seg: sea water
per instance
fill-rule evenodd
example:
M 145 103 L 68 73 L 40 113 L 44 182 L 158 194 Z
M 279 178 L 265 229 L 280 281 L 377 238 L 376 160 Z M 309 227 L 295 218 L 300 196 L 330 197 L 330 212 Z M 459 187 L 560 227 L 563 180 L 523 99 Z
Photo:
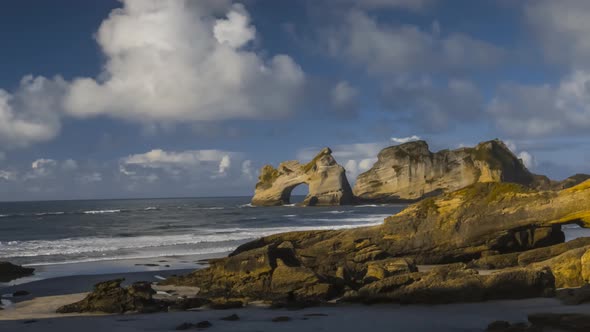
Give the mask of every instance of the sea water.
M 284 232 L 317 229 L 340 229 L 381 224 L 384 218 L 402 210 L 405 205 L 371 205 L 328 207 L 299 207 L 294 205 L 274 207 L 252 207 L 247 197 L 203 198 L 61 201 L 21 202 L 0 203 L 0 259 L 28 266 L 171 256 L 178 256 L 225 253 L 248 241 L 264 236 Z

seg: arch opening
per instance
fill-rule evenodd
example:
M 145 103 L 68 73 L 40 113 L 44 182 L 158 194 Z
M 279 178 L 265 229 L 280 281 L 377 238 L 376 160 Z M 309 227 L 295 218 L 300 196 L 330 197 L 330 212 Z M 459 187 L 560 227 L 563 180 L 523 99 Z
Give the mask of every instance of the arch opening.
M 282 196 L 282 200 L 284 204 L 302 204 L 309 193 L 309 185 L 305 183 L 301 183 L 284 190 Z

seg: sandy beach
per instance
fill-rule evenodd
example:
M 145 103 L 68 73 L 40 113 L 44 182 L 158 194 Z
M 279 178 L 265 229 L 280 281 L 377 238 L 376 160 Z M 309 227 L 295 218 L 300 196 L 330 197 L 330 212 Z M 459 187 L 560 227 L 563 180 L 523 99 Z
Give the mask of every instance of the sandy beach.
M 117 278 L 126 278 L 126 284 L 141 280 L 156 282 L 159 278 L 174 274 L 186 273 L 190 270 L 170 270 L 166 271 L 150 271 L 96 275 L 82 275 L 52 278 L 1 288 L 0 293 L 5 294 L 26 290 L 30 295 L 7 299 L 13 303 L 0 312 L 0 331 L 111 331 L 172 331 L 183 322 L 196 323 L 207 320 L 213 325 L 207 330 L 216 331 L 356 331 L 360 330 L 383 331 L 483 331 L 491 321 L 504 320 L 513 322 L 526 321 L 527 314 L 543 312 L 564 313 L 590 313 L 590 304 L 567 307 L 555 299 L 544 298 L 521 300 L 450 304 L 446 305 L 402 305 L 386 304 L 376 305 L 342 304 L 309 308 L 299 310 L 273 309 L 252 306 L 241 309 L 223 310 L 204 309 L 196 311 L 143 314 L 110 315 L 100 314 L 56 314 L 55 311 L 59 306 L 81 300 L 96 282 Z M 225 321 L 220 319 L 235 313 L 241 318 L 237 321 Z M 287 321 L 273 322 L 276 317 L 288 317 Z

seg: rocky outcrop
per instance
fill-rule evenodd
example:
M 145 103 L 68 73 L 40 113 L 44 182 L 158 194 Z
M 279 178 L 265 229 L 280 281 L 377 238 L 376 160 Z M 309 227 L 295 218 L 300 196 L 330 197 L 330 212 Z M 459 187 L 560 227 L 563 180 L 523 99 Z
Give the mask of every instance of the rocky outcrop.
M 474 300 L 536 296 L 549 293 L 555 286 L 555 274 L 563 281 L 563 276 L 553 264 L 547 264 L 511 269 L 487 277 L 465 267 L 439 268 L 429 272 L 416 272 L 416 264 L 443 264 L 469 261 L 487 256 L 515 253 L 562 243 L 565 239 L 559 225 L 569 223 L 590 226 L 590 180 L 577 186 L 560 191 L 537 191 L 512 183 L 478 183 L 452 193 L 424 200 L 385 220 L 383 225 L 344 230 L 294 232 L 268 236 L 240 246 L 229 257 L 212 261 L 210 267 L 188 275 L 168 279 L 165 284 L 201 287 L 201 296 L 208 298 L 221 297 L 276 301 L 293 301 L 305 303 L 320 302 L 341 297 L 352 299 L 426 302 L 451 301 L 454 297 L 460 300 Z M 579 268 L 579 276 L 567 276 L 584 280 L 584 268 Z M 582 254 L 573 258 L 581 262 L 590 258 Z
M 306 164 L 301 164 L 297 161 L 288 161 L 281 163 L 277 169 L 270 165 L 266 165 L 261 169 L 252 204 L 259 206 L 271 206 L 289 204 L 292 190 L 302 184 L 308 184 L 309 192 L 302 205 L 340 205 L 351 204 L 353 196 L 351 188 L 347 179 L 345 169 L 336 162 L 329 148 L 325 148 L 311 161 Z
M 0 282 L 8 282 L 20 278 L 32 275 L 34 271 L 34 268 L 29 268 L 16 265 L 12 264 L 8 262 L 0 262 Z
M 429 150 L 428 144 L 424 141 L 412 142 L 386 148 L 379 153 L 377 161 L 370 170 L 358 176 L 353 192 L 359 199 L 367 201 L 413 201 L 447 192 L 451 192 L 479 182 L 512 182 L 530 186 L 538 182 L 542 182 L 542 178 L 534 175 L 528 171 L 520 159 L 511 152 L 504 143 L 498 140 L 493 140 L 479 144 L 473 148 L 462 148 L 455 150 L 445 150 L 434 153 Z
M 80 301 L 75 303 L 63 306 L 57 309 L 57 313 L 71 313 L 94 312 L 114 313 L 137 312 L 155 312 L 163 310 L 163 306 L 156 302 L 152 297 L 156 292 L 152 289 L 150 284 L 145 282 L 137 282 L 126 288 L 120 287 L 124 279 L 116 279 L 114 280 L 106 281 L 95 285 L 93 291 L 87 297 Z

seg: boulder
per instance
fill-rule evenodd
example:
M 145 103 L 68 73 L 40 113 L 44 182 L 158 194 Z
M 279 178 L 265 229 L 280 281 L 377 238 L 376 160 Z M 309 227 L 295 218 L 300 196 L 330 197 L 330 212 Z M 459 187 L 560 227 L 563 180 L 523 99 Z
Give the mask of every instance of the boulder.
M 116 279 L 99 283 L 94 286 L 94 290 L 81 301 L 58 308 L 56 313 L 72 313 L 95 312 L 113 313 L 138 312 L 153 312 L 163 310 L 162 306 L 151 298 L 155 293 L 148 282 L 137 282 L 126 288 L 120 287 L 124 279 Z
M 352 190 L 346 176 L 346 170 L 336 162 L 329 148 L 325 148 L 307 164 L 301 164 L 297 161 L 288 161 L 281 163 L 277 169 L 268 164 L 261 169 L 252 203 L 253 205 L 262 206 L 269 206 L 290 204 L 291 193 L 294 188 L 302 184 L 307 184 L 309 188 L 309 193 L 304 200 L 303 205 L 342 205 L 351 204 L 353 200 Z
M 455 150 L 444 150 L 434 153 L 429 150 L 428 144 L 424 141 L 416 141 L 386 148 L 379 152 L 376 162 L 371 169 L 359 175 L 353 190 L 355 196 L 364 201 L 413 201 L 457 190 L 479 182 L 514 182 L 533 187 L 537 181 L 537 177 L 528 171 L 520 159 L 502 142 L 497 140 L 480 143 L 474 148 L 462 148 Z
M 564 253 L 548 260 L 532 264 L 533 267 L 549 267 L 552 271 L 556 280 L 556 287 L 560 288 L 569 287 L 579 287 L 585 285 L 587 282 L 584 277 L 583 271 L 584 273 L 589 268 L 582 263 L 582 258 L 590 253 L 590 246 L 579 248 L 567 251 Z
M 29 268 L 16 265 L 12 264 L 8 262 L 0 262 L 0 282 L 7 282 L 24 277 L 32 275 L 34 271 L 34 268 Z

